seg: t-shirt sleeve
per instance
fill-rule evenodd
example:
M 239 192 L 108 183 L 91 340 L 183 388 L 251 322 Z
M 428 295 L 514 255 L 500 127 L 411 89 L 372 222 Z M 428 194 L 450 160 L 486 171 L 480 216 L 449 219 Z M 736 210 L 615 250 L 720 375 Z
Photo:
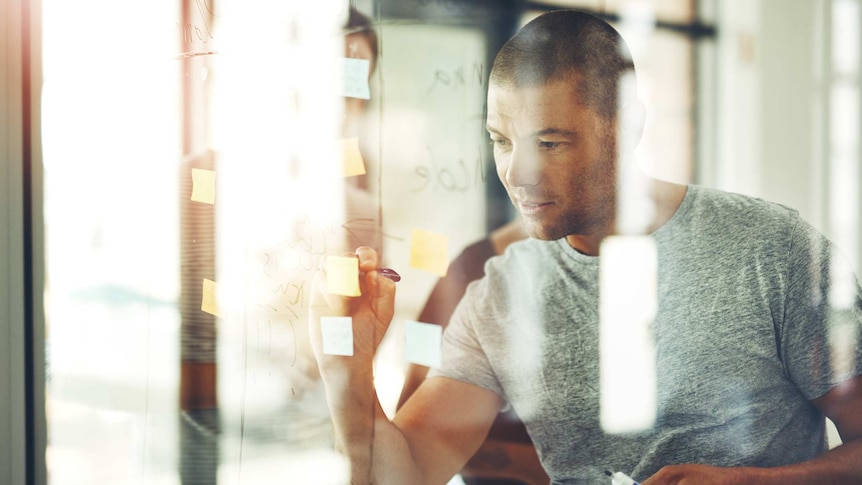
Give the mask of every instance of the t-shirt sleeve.
M 787 259 L 785 309 L 778 342 L 780 354 L 787 373 L 808 400 L 821 396 L 842 382 L 862 373 L 862 290 L 849 262 L 835 245 L 807 223 L 799 219 L 791 234 Z
M 505 399 L 502 388 L 483 349 L 480 336 L 476 326 L 479 322 L 475 308 L 475 303 L 485 289 L 486 280 L 480 280 L 470 284 L 464 297 L 455 309 L 449 324 L 444 330 L 442 346 L 442 365 L 438 368 L 432 368 L 429 372 L 429 377 L 442 376 L 473 384 L 496 393 Z

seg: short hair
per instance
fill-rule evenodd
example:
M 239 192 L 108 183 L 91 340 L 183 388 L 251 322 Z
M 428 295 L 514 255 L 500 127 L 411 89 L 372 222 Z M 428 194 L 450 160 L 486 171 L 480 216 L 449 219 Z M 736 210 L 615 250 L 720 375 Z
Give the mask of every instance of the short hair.
M 604 20 L 585 12 L 574 10 L 556 10 L 540 15 L 527 24 L 501 48 L 495 59 L 490 76 L 491 82 L 504 87 L 533 87 L 559 80 L 571 79 L 578 82 L 577 92 L 583 102 L 607 118 L 612 118 L 616 115 L 621 77 L 628 73 L 634 74 L 634 65 L 627 45 L 618 32 Z
M 368 42 L 371 50 L 372 56 L 371 62 L 372 66 L 376 66 L 376 62 L 378 55 L 378 37 L 372 25 L 370 18 L 351 6 L 349 10 L 348 18 L 342 29 L 343 35 L 358 34 L 364 37 Z

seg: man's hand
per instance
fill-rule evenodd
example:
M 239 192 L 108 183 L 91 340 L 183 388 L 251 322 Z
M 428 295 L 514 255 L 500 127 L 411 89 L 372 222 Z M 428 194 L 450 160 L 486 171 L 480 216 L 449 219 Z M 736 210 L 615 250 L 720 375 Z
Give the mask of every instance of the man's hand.
M 371 364 L 375 352 L 391 322 L 394 312 L 395 283 L 379 274 L 379 257 L 376 251 L 368 247 L 360 247 L 355 252 L 359 267 L 361 297 L 346 297 L 328 293 L 325 282 L 325 275 L 317 274 L 312 292 L 309 317 L 311 343 L 321 371 L 345 366 Z M 321 316 L 350 316 L 353 320 L 354 355 L 350 357 L 327 355 L 322 352 Z
M 374 427 L 378 416 L 385 418 L 377 400 L 373 382 L 373 363 L 374 355 L 392 319 L 394 312 L 395 282 L 378 275 L 379 257 L 375 251 L 367 247 L 359 247 L 354 254 L 358 257 L 360 296 L 350 298 L 332 294 L 327 291 L 325 275 L 317 274 L 313 288 L 309 313 L 309 330 L 311 343 L 326 389 L 327 397 L 336 437 L 336 446 L 348 458 L 350 465 L 350 484 L 372 484 L 375 459 L 373 455 Z M 323 341 L 320 320 L 322 316 L 352 316 L 353 356 L 330 355 L 323 352 Z
M 665 466 L 654 475 L 642 483 L 642 485 L 743 485 L 757 483 L 758 468 L 734 468 L 692 464 L 674 465 Z

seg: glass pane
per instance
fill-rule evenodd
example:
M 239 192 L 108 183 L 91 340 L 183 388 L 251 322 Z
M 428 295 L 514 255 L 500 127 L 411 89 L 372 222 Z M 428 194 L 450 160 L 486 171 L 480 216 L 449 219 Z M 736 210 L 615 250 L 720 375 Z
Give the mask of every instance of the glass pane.
M 307 324 L 317 276 L 331 258 L 364 243 L 378 249 L 404 279 L 394 325 L 379 354 L 376 379 L 385 411 L 393 413 L 405 377 L 404 320 L 417 317 L 440 272 L 411 262 L 416 230 L 443 236 L 443 259 L 485 233 L 485 194 L 490 178 L 483 112 L 487 57 L 485 34 L 471 24 L 372 22 L 387 58 L 374 61 L 369 40 L 347 26 L 347 3 L 166 1 L 145 4 L 92 1 L 74 4 L 44 1 L 44 139 L 47 243 L 48 469 L 51 484 L 112 483 L 344 483 L 347 464 L 336 450 L 325 396 L 311 348 Z
M 47 458 L 51 484 L 128 483 L 136 476 L 158 480 L 175 475 L 177 456 L 178 311 L 177 306 L 179 259 L 178 248 L 177 163 L 180 131 L 175 123 L 179 98 L 175 42 L 176 6 L 169 2 L 148 3 L 145 7 L 125 2 L 65 2 L 43 1 L 44 43 L 43 138 L 44 142 L 47 287 L 46 292 L 47 408 L 49 424 Z
M 859 74 L 860 28 L 860 19 L 862 15 L 858 1 L 854 0 L 835 0 L 832 5 L 832 27 L 831 31 L 832 39 L 831 45 L 833 53 L 832 60 L 834 71 L 838 74 Z

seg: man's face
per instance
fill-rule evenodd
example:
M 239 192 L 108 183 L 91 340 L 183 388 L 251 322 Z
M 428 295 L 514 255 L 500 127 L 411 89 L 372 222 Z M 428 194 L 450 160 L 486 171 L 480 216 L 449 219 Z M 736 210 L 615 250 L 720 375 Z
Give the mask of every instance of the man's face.
M 603 118 L 591 108 L 579 103 L 574 82 L 560 80 L 536 87 L 508 88 L 493 84 L 489 86 L 487 127 L 492 141 L 497 172 L 511 200 L 520 213 L 526 230 L 530 236 L 540 239 L 551 240 L 570 235 L 587 235 L 612 227 L 616 195 L 615 160 L 615 122 Z

